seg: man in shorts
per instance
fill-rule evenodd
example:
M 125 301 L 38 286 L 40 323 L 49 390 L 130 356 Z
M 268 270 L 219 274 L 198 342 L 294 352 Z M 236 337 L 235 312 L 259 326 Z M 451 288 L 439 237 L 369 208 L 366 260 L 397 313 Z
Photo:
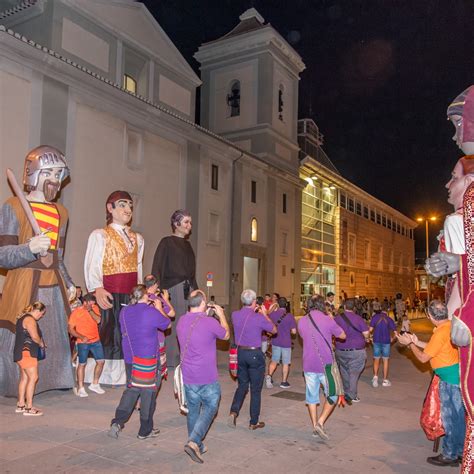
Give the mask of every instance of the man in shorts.
M 374 308 L 375 313 L 370 322 L 370 332 L 373 333 L 373 371 L 374 375 L 372 381 L 372 385 L 374 388 L 378 387 L 378 374 L 380 363 L 380 357 L 383 361 L 383 378 L 382 387 L 388 387 L 392 385 L 388 378 L 389 362 L 391 343 L 395 338 L 394 333 L 396 330 L 396 323 L 390 318 L 386 312 L 387 308 L 382 304 L 382 310 L 378 310 Z
M 77 386 L 74 390 L 75 394 L 80 397 L 89 397 L 84 385 L 85 369 L 87 362 L 89 351 L 97 363 L 94 369 L 93 383 L 89 384 L 89 390 L 101 394 L 105 393 L 98 382 L 103 369 L 105 361 L 103 347 L 100 341 L 98 326 L 101 320 L 100 311 L 96 304 L 96 300 L 94 294 L 88 293 L 83 298 L 83 305 L 75 309 L 71 314 L 68 325 L 69 332 L 76 340 L 78 357 L 77 378 Z
M 279 388 L 290 388 L 290 384 L 288 383 L 289 367 L 291 363 L 291 335 L 296 335 L 296 322 L 294 316 L 286 310 L 287 304 L 287 299 L 281 296 L 278 300 L 279 308 L 271 313 L 269 316 L 277 328 L 277 333 L 272 340 L 272 359 L 268 367 L 268 375 L 266 375 L 266 388 L 273 388 L 272 375 L 276 370 L 279 363 L 282 362 L 282 381 Z

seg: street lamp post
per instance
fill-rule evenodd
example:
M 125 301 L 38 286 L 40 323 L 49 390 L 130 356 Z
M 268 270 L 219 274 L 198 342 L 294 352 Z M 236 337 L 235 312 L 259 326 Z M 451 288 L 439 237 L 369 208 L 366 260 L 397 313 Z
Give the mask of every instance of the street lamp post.
M 429 221 L 434 222 L 438 219 L 436 218 L 438 217 L 432 216 L 428 218 L 424 217 L 420 217 L 416 219 L 419 222 L 425 222 L 425 230 L 426 250 L 426 258 L 428 259 L 430 255 L 429 252 Z M 427 274 L 427 303 L 429 306 L 430 300 L 430 275 Z

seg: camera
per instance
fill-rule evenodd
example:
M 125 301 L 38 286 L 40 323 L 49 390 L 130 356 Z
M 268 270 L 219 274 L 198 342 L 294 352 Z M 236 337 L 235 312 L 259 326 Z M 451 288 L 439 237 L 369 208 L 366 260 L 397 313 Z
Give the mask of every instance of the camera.
M 218 319 L 217 313 L 216 312 L 214 308 L 215 308 L 214 304 L 208 304 L 207 307 L 207 311 L 206 311 L 208 316 L 213 318 Z

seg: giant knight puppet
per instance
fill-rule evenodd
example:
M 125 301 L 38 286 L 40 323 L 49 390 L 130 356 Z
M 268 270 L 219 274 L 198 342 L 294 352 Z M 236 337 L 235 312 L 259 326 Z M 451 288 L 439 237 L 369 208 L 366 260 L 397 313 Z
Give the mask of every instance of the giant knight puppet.
M 453 101 L 448 108 L 448 116 L 455 128 L 455 134 L 453 138 L 466 156 L 458 160 L 452 172 L 451 180 L 446 185 L 448 192 L 448 202 L 453 205 L 455 212 L 446 218 L 439 252 L 427 260 L 426 269 L 433 276 L 451 275 L 446 293 L 446 298 L 452 322 L 451 336 L 453 343 L 460 347 L 460 368 L 462 396 L 467 413 L 466 438 L 463 460 L 462 473 L 474 473 L 474 363 L 473 359 L 474 309 L 474 86 L 470 86 Z
M 17 196 L 7 199 L 0 212 L 0 267 L 7 270 L 0 307 L 0 394 L 10 396 L 17 394 L 18 370 L 13 360 L 14 335 L 16 319 L 27 305 L 40 299 L 46 306 L 46 313 L 40 324 L 47 349 L 47 356 L 39 365 L 39 380 L 36 388 L 37 392 L 53 389 L 73 388 L 74 384 L 67 324 L 69 311 L 68 296 L 75 293 L 74 285 L 63 263 L 63 252 L 68 216 L 67 210 L 59 203 L 53 202 L 64 180 L 70 174 L 63 154 L 55 148 L 48 146 L 40 146 L 29 152 L 25 159 L 23 183 L 28 193 L 24 196 L 13 175 L 9 174 L 10 183 Z
M 115 191 L 108 198 L 106 202 L 106 227 L 94 230 L 89 237 L 85 259 L 84 269 L 86 285 L 90 292 L 95 292 L 97 302 L 101 309 L 101 321 L 99 330 L 101 342 L 104 348 L 105 364 L 99 383 L 117 385 L 125 384 L 126 378 L 121 341 L 122 341 L 119 323 L 119 314 L 122 307 L 128 304 L 130 291 L 137 283 L 142 281 L 142 262 L 144 246 L 143 237 L 130 228 L 133 211 L 132 197 L 125 191 Z M 89 363 L 86 368 L 85 380 L 90 381 L 93 372 Z

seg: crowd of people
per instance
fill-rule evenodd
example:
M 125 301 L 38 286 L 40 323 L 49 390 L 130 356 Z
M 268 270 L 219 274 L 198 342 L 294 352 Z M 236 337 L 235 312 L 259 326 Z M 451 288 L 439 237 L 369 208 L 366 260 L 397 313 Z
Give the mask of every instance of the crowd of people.
M 303 370 L 306 387 L 306 399 L 313 436 L 327 440 L 326 422 L 337 404 L 359 403 L 357 384 L 367 357 L 367 342 L 373 343 L 373 388 L 379 387 L 380 368 L 382 387 L 390 388 L 389 367 L 391 344 L 396 340 L 409 347 L 416 359 L 431 366 L 435 374 L 431 387 L 438 387 L 441 423 L 445 434 L 441 454 L 427 459 L 429 463 L 440 466 L 458 465 L 462 456 L 463 472 L 474 471 L 474 422 L 472 360 L 474 229 L 474 87 L 469 87 L 448 107 L 448 116 L 456 128 L 455 141 L 466 154 L 456 164 L 446 187 L 455 212 L 446 218 L 438 252 L 427 260 L 426 271 L 435 277 L 451 275 L 446 288 L 446 304 L 432 300 L 426 311 L 435 328 L 428 344 L 411 333 L 407 312 L 418 308 L 421 302 L 404 300 L 400 293 L 394 298 L 348 298 L 343 291 L 341 307 L 336 308 L 334 294 L 310 296 L 304 316 L 296 323 L 286 300 L 276 293 L 259 298 L 251 288 L 241 294 L 242 308 L 231 315 L 232 332 L 222 308 L 209 302 L 197 285 L 195 256 L 189 240 L 193 219 L 186 210 L 176 210 L 171 217 L 172 234 L 159 241 L 153 261 L 152 274 L 142 279 L 144 238 L 132 229 L 133 199 L 127 191 L 113 191 L 105 201 L 106 225 L 90 233 L 84 263 L 85 294 L 75 285 L 62 259 L 68 219 L 67 209 L 54 200 L 70 171 L 60 150 L 49 146 L 39 146 L 26 155 L 23 178 L 24 194 L 11 172 L 7 175 L 15 196 L 7 200 L 0 211 L 0 267 L 7 270 L 0 307 L 0 395 L 18 394 L 15 412 L 27 416 L 43 416 L 43 411 L 32 404 L 35 393 L 53 389 L 72 389 L 78 397 L 87 398 L 86 382 L 90 391 L 105 395 L 101 384 L 126 385 L 108 432 L 117 439 L 135 408 L 140 404 L 139 440 L 159 435 L 153 423 L 158 389 L 169 368 L 182 375 L 182 405 L 187 412 L 188 438 L 183 451 L 200 464 L 207 449 L 203 442 L 218 409 L 221 394 L 217 370 L 216 339 L 229 340 L 237 347 L 237 387 L 229 408 L 228 426 L 236 427 L 246 394 L 250 391 L 250 431 L 266 427 L 260 417 L 262 385 L 270 389 L 279 364 L 282 368 L 281 388 L 288 388 L 292 353 L 292 337 L 299 334 L 303 345 Z M 318 415 L 321 387 L 326 397 Z M 271 362 L 265 361 L 271 345 Z M 71 370 L 74 357 L 77 371 Z

